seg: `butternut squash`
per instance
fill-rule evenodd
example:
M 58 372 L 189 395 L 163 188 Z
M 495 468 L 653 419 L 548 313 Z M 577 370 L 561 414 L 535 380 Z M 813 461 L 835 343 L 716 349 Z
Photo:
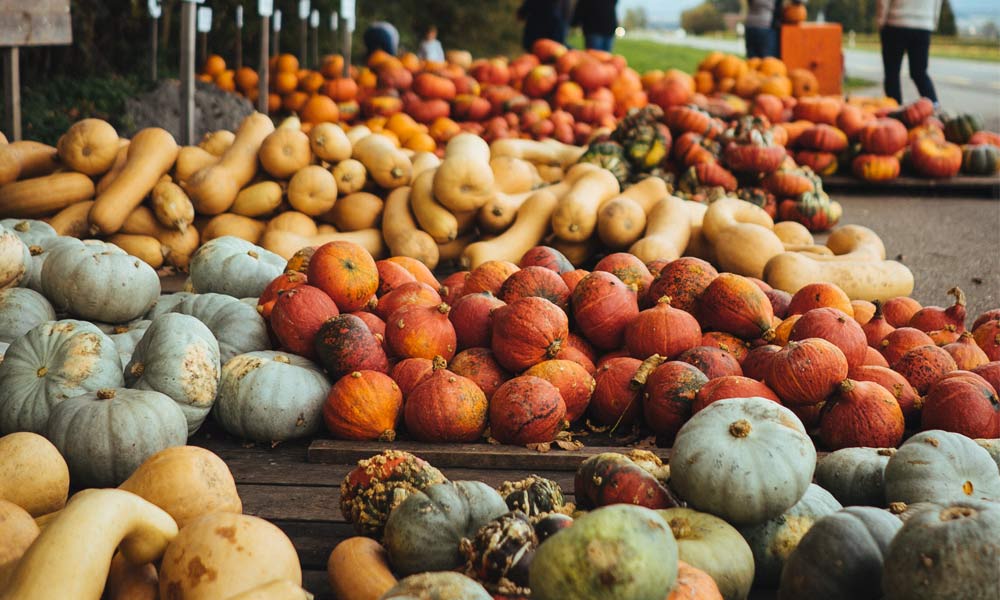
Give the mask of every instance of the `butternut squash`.
M 498 191 L 492 199 L 479 209 L 478 216 L 478 224 L 485 231 L 498 233 L 508 228 L 513 221 L 520 207 L 533 192 L 526 192 L 519 194 L 506 194 Z M 559 199 L 570 189 L 570 185 L 587 174 L 601 169 L 597 166 L 589 163 L 583 163 L 573 167 L 562 181 L 545 187 Z
M 107 241 L 117 246 L 129 254 L 142 260 L 154 269 L 158 269 L 164 264 L 164 256 L 160 242 L 153 236 L 118 233 L 108 237 Z
M 266 225 L 265 232 L 275 231 L 274 230 L 290 232 L 305 237 L 310 237 L 316 235 L 318 231 L 315 221 L 309 216 L 297 211 L 287 211 L 272 218 Z
M 454 240 L 458 237 L 458 221 L 454 214 L 442 205 L 435 199 L 433 189 L 436 170 L 431 170 L 423 173 L 413 181 L 410 196 L 411 208 L 419 226 L 433 237 L 436 243 L 441 244 Z
M 367 180 L 367 172 L 364 165 L 360 161 L 349 158 L 339 162 L 332 170 L 332 173 L 336 182 L 338 193 L 345 195 L 352 194 L 362 190 Z
M 157 571 L 154 565 L 150 563 L 138 565 L 132 565 L 119 551 L 112 560 L 105 589 L 106 600 L 159 600 L 158 578 Z
M 464 234 L 453 240 L 444 244 L 438 244 L 439 262 L 445 262 L 458 261 L 468 246 L 478 241 L 488 241 L 496 236 L 488 235 L 478 235 L 475 233 Z
M 568 242 L 553 235 L 545 243 L 559 251 L 577 268 L 581 268 L 590 261 L 593 256 L 599 251 L 599 245 L 596 238 L 590 238 L 581 242 Z
M 151 202 L 155 215 L 162 225 L 169 228 L 175 228 L 182 232 L 194 222 L 194 208 L 187 195 L 178 185 L 168 179 L 161 181 L 152 189 Z
M 126 559 L 133 563 L 142 564 L 158 560 L 164 553 L 168 544 L 178 533 L 176 523 L 166 512 L 134 494 L 116 489 L 87 489 L 76 494 L 57 518 L 50 523 L 23 556 L 9 577 L 6 586 L 0 589 L 0 600 L 44 600 L 56 598 L 71 598 L 75 600 L 100 600 L 114 554 L 119 545 Z
M 159 241 L 167 264 L 182 270 L 186 270 L 191 256 L 198 248 L 200 239 L 199 232 L 195 227 L 188 227 L 184 232 L 174 229 L 165 228 L 159 223 L 150 207 L 140 206 L 129 215 L 122 226 L 120 233 L 153 236 Z
M 258 243 L 263 247 L 287 259 L 291 258 L 298 250 L 308 246 L 320 246 L 331 241 L 345 241 L 354 243 L 364 248 L 377 260 L 385 255 L 385 245 L 380 229 L 367 229 L 353 232 L 341 232 L 301 236 L 291 232 L 278 230 L 266 231 Z
M 618 181 L 608 170 L 600 169 L 583 177 L 571 184 L 570 190 L 559 199 L 559 204 L 552 216 L 552 228 L 555 235 L 566 241 L 582 242 L 591 237 L 596 226 L 597 216 L 601 204 L 620 193 Z
M 178 156 L 174 169 L 174 178 L 180 183 L 185 184 L 199 171 L 217 163 L 221 158 L 198 146 L 184 146 L 179 149 Z
M 630 247 L 629 251 L 645 263 L 658 259 L 673 260 L 682 256 L 689 242 L 691 229 L 691 220 L 684 200 L 668 194 L 656 203 L 648 215 L 645 236 Z
M 810 245 L 814 244 L 814 238 L 807 228 L 801 224 L 795 221 L 782 221 L 773 225 L 773 231 L 778 238 L 786 245 Z
M 862 256 L 822 256 L 805 252 L 784 252 L 770 259 L 764 269 L 763 277 L 766 282 L 776 288 L 792 293 L 811 283 L 826 282 L 837 284 L 851 299 L 885 300 L 899 296 L 906 296 L 912 293 L 914 282 L 912 272 L 904 265 L 896 261 L 876 260 Z
M 269 116 L 259 113 L 255 113 L 245 118 L 237 132 L 233 143 L 219 159 L 217 163 L 201 169 L 187 181 L 187 190 L 197 211 L 202 214 L 213 215 L 224 212 L 231 207 L 239 191 L 252 180 L 257 170 L 257 155 L 263 141 L 275 128 Z
M 259 217 L 271 214 L 281 205 L 283 193 L 281 186 L 277 183 L 272 181 L 262 181 L 240 190 L 233 205 L 230 209 L 232 213 L 248 217 Z
M 333 164 L 350 158 L 352 151 L 352 143 L 345 132 L 335 123 L 320 123 L 313 126 L 308 135 L 311 151 L 321 160 Z
M 119 231 L 128 215 L 136 208 L 155 186 L 162 176 L 170 170 L 178 156 L 178 147 L 171 134 L 165 130 L 158 128 L 147 128 L 136 134 L 129 146 L 127 162 L 120 173 L 104 192 L 97 196 L 89 217 L 92 233 L 112 234 Z
M 827 246 L 837 256 L 830 260 L 861 259 L 867 259 L 876 261 L 885 259 L 886 253 L 884 245 L 880 237 L 873 231 L 866 227 L 855 225 L 846 225 L 833 230 L 827 240 Z
M 477 210 L 491 200 L 496 191 L 494 175 L 489 163 L 490 159 L 490 149 L 484 140 L 477 135 L 469 133 L 461 133 L 452 138 L 446 147 L 444 158 L 434 175 L 433 190 L 435 198 L 446 208 L 454 212 L 467 212 Z
M 378 227 L 381 220 L 384 204 L 381 198 L 373 194 L 362 192 L 358 192 L 339 198 L 332 209 L 319 218 L 324 221 L 333 224 L 339 231 L 354 231 Z
M 4 217 L 25 218 L 35 218 L 48 216 L 71 205 L 94 197 L 95 190 L 92 180 L 82 173 L 66 172 L 16 181 L 0 187 L 0 212 Z
M 379 600 L 385 592 L 395 586 L 397 581 L 388 564 L 388 556 L 384 547 L 375 540 L 365 537 L 352 537 L 344 540 L 335 546 L 328 559 L 327 566 L 328 580 L 335 597 L 354 600 Z
M 705 215 L 703 225 L 703 233 L 712 245 L 719 266 L 723 270 L 745 276 L 760 278 L 766 263 L 773 257 L 785 251 L 784 244 L 773 231 L 773 220 L 762 208 L 748 202 L 733 198 L 722 198 L 710 204 Z
M 414 180 L 423 172 L 438 167 L 441 162 L 440 158 L 434 153 L 425 151 L 415 153 L 411 160 L 413 170 L 412 179 Z
M 538 173 L 538 169 L 531 163 L 519 158 L 508 156 L 494 156 L 490 161 L 490 165 L 496 184 L 497 191 L 509 194 L 516 194 L 530 191 L 542 184 L 541 178 Z
M 48 222 L 54 229 L 58 235 L 81 238 L 89 233 L 89 212 L 93 204 L 93 200 L 87 200 L 72 204 L 61 210 L 50 218 Z
M 117 149 L 115 159 L 111 167 L 98 181 L 96 188 L 96 193 L 99 194 L 103 192 L 120 173 L 127 161 L 128 149 L 131 141 L 120 137 Z
M 337 200 L 337 190 L 336 181 L 330 171 L 318 165 L 310 165 L 296 172 L 288 184 L 287 195 L 289 203 L 294 209 L 314 217 L 326 213 L 333 207 Z
M 305 590 L 295 582 L 285 579 L 278 579 L 261 585 L 227 598 L 227 600 L 313 600 L 314 596 Z
M 412 174 L 412 165 L 408 157 L 394 145 L 390 139 L 384 135 L 378 134 L 373 134 L 363 138 L 354 144 L 352 151 L 352 157 L 363 164 L 368 175 L 380 186 L 387 189 L 392 189 L 410 184 Z
M 235 139 L 235 134 L 227 130 L 217 130 L 217 131 L 206 133 L 203 137 L 198 146 L 213 155 L 220 156 L 231 146 Z
M 587 148 L 568 144 L 564 144 L 554 139 L 548 139 L 541 141 L 513 138 L 495 140 L 490 147 L 492 157 L 504 156 L 522 159 L 537 165 L 557 166 L 565 169 L 577 162 Z
M 371 129 L 364 125 L 355 125 L 346 131 L 346 135 L 352 147 L 358 143 L 362 139 L 373 133 Z
M 234 236 L 256 244 L 264 232 L 267 225 L 265 222 L 231 213 L 223 213 L 212 218 L 206 226 L 201 235 L 201 243 L 203 244 L 216 238 L 226 236 Z
M 18 141 L 0 146 L 0 186 L 15 181 L 49 174 L 54 172 L 59 166 L 57 149 L 51 146 L 37 142 L 29 141 Z
M 536 165 L 540 177 L 543 183 L 551 184 L 563 180 L 566 175 L 566 171 L 561 166 L 551 165 Z
M 432 270 L 436 267 L 440 259 L 439 248 L 430 235 L 419 229 L 410 209 L 411 187 L 402 187 L 394 190 L 387 196 L 383 213 L 382 226 L 383 234 L 391 256 L 405 256 L 419 261 Z
M 463 253 L 460 262 L 464 268 L 471 270 L 490 260 L 505 260 L 516 264 L 527 251 L 538 244 L 545 237 L 558 201 L 557 197 L 545 188 L 533 193 L 525 202 L 511 227 L 501 234 L 491 240 L 470 244 Z
M 0 499 L 0 590 L 4 588 L 5 573 L 9 572 L 39 535 L 40 531 L 38 526 L 30 514 L 19 506 L 6 500 Z
M 261 166 L 268 174 L 277 179 L 288 179 L 312 162 L 312 154 L 309 137 L 298 128 L 278 128 L 272 132 L 263 140 L 258 154 Z
M 119 147 L 119 137 L 114 127 L 104 120 L 93 118 L 87 118 L 74 123 L 59 140 L 57 147 L 60 159 L 69 169 L 91 176 L 97 176 L 107 172 L 113 166 Z
M 332 225 L 327 223 L 321 223 L 317 225 L 317 234 L 337 233 L 338 229 Z
M 0 437 L 0 499 L 9 501 L 21 507 L 34 517 L 60 510 L 66 502 L 69 488 L 69 471 L 65 461 L 54 445 L 41 435 L 28 432 L 17 432 Z
M 613 249 L 621 249 L 629 247 L 640 238 L 645 230 L 648 213 L 658 201 L 668 194 L 665 181 L 658 177 L 649 177 L 631 186 L 619 195 L 606 202 L 599 211 L 597 225 L 598 236 L 605 245 Z

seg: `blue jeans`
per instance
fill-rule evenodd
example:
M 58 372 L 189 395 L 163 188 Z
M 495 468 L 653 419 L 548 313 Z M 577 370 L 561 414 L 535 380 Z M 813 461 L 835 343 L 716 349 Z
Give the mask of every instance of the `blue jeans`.
M 751 58 L 778 57 L 779 51 L 779 34 L 778 30 L 772 28 L 752 27 L 747 27 L 745 30 L 746 58 Z
M 596 49 L 611 52 L 614 38 L 614 35 L 596 34 L 585 34 L 585 44 L 587 49 Z

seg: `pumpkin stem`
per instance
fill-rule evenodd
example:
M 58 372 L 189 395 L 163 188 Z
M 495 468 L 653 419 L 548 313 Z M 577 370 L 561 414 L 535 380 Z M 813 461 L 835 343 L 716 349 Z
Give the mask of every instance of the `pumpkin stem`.
M 972 507 L 962 506 L 953 506 L 943 509 L 939 515 L 941 521 L 957 520 L 976 516 L 979 512 Z M 968 481 L 967 484 L 971 485 Z
M 896 454 L 896 448 L 881 448 L 876 452 L 880 456 L 888 456 L 890 457 Z
M 776 335 L 775 331 L 773 327 L 769 327 L 762 333 L 761 337 L 764 341 L 769 342 L 774 339 Z
M 840 390 L 841 394 L 845 394 L 849 393 L 854 390 L 855 386 L 855 382 L 850 379 L 844 379 L 840 384 Z
M 26 232 L 30 230 L 30 224 L 26 221 L 21 221 L 14 225 L 13 229 L 19 232 Z
M 284 364 L 290 364 L 290 360 L 287 356 L 279 354 L 280 355 L 276 355 L 273 359 L 275 363 L 276 362 Z
M 563 346 L 564 341 L 560 338 L 553 341 L 548 347 L 546 351 L 546 356 L 551 359 L 556 358 Z
M 750 422 L 744 419 L 741 419 L 730 424 L 729 428 L 729 432 L 733 437 L 740 438 L 744 438 L 748 437 L 752 430 L 752 426 Z
M 258 253 L 253 250 L 249 250 L 248 252 L 247 250 L 247 255 L 254 259 L 259 258 L 259 257 Z
M 873 315 L 872 319 L 877 318 L 884 318 L 883 311 L 883 302 L 877 299 L 872 301 L 875 307 L 875 311 Z
M 678 540 L 686 539 L 692 537 L 692 529 L 688 520 L 684 518 L 674 518 L 669 521 L 669 525 L 674 536 Z
M 43 253 L 44 249 L 41 247 L 37 245 L 31 245 L 30 244 L 29 249 L 31 256 L 37 256 Z
M 657 300 L 657 304 L 664 304 L 669 306 L 671 303 L 671 297 L 668 295 L 664 295 Z
M 439 304 L 436 308 L 439 313 L 446 315 L 450 312 L 451 308 L 448 304 L 441 302 L 443 303 Z
M 965 294 L 962 289 L 956 286 L 948 290 L 947 294 L 954 296 L 956 298 L 955 305 L 960 306 L 966 306 L 966 298 Z
M 97 395 L 98 399 L 103 400 L 107 400 L 114 399 L 116 395 L 115 389 L 105 388 L 97 391 Z
M 391 429 L 387 429 L 379 436 L 379 441 L 390 442 L 394 441 L 396 437 L 396 432 Z
M 896 515 L 901 514 L 907 510 L 908 506 L 905 502 L 893 502 L 889 504 L 889 510 L 891 513 Z
M 631 389 L 637 389 L 645 385 L 649 375 L 657 368 L 666 361 L 666 357 L 662 356 L 658 354 L 654 354 L 643 361 L 633 376 L 630 382 Z
M 47 367 L 44 366 L 39 368 L 36 372 L 37 377 L 42 377 L 46 376 L 47 372 Z
M 131 375 L 138 378 L 142 376 L 144 372 L 144 364 L 140 362 L 135 362 L 129 370 L 130 374 Z
M 434 371 L 435 371 L 447 368 L 447 362 L 442 356 L 438 355 L 432 359 L 432 367 Z

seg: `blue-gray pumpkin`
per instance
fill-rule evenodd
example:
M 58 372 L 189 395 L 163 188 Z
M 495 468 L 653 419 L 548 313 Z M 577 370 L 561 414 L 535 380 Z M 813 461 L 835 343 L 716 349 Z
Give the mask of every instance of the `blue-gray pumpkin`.
M 47 223 L 41 220 L 9 218 L 0 220 L 0 226 L 6 227 L 19 237 L 24 244 L 31 248 L 36 247 L 40 250 L 49 242 L 58 236 L 57 232 Z
M 189 294 L 170 311 L 193 316 L 206 325 L 219 342 L 221 364 L 224 364 L 237 355 L 255 351 L 269 350 L 271 346 L 266 324 L 256 309 L 234 297 L 223 294 L 208 293 L 204 294 Z
M 45 297 L 39 293 L 27 288 L 19 287 L 15 288 L 0 289 L 0 341 L 9 343 L 25 334 L 32 329 L 44 322 L 56 320 L 55 310 Z
M 73 320 L 62 320 L 43 323 L 11 343 L 0 365 L 0 435 L 18 431 L 44 432 L 51 408 L 68 398 L 100 389 L 122 387 L 125 382 L 115 344 L 92 324 Z
M 1000 471 L 1000 439 L 976 439 L 975 442 L 980 446 L 985 449 L 997 465 Z
M 150 320 L 141 319 L 127 324 L 112 326 L 109 330 L 102 329 L 114 342 L 118 350 L 119 357 L 121 358 L 123 370 L 131 360 L 135 348 L 151 324 Z
M 679 559 L 709 574 L 716 583 L 725 600 L 746 600 L 755 579 L 755 558 L 750 546 L 735 528 L 718 517 L 686 508 L 673 508 L 656 511 L 668 524 L 677 543 Z
M 823 457 L 818 460 L 815 476 L 817 483 L 832 494 L 842 505 L 885 506 L 884 472 L 889 460 L 897 451 L 893 448 L 866 448 L 858 447 L 840 449 Z
M 148 457 L 165 448 L 183 445 L 187 438 L 187 423 L 179 406 L 170 398 L 158 392 L 120 388 L 106 388 L 70 398 L 54 407 L 46 427 L 46 436 L 59 450 L 67 461 L 73 484 L 79 487 L 115 487 L 129 477 Z
M 73 246 L 82 246 L 86 243 L 76 238 L 62 236 L 44 239 L 40 245 L 30 247 L 31 260 L 28 270 L 20 285 L 36 291 L 40 293 L 44 293 L 41 282 L 41 273 L 45 262 L 54 250 L 62 247 Z M 95 240 L 88 240 L 88 243 L 102 243 Z
M 215 402 L 221 370 L 219 345 L 209 328 L 194 317 L 178 313 L 170 313 L 157 317 L 148 328 L 135 348 L 131 360 L 125 369 L 126 385 L 135 389 L 156 391 L 166 395 L 179 404 L 186 418 L 189 434 L 193 434 L 203 423 Z
M 448 571 L 422 573 L 410 576 L 403 579 L 381 596 L 379 600 L 490 600 L 494 598 L 476 581 L 462 574 Z
M 904 443 L 889 461 L 885 471 L 886 501 L 907 503 L 930 502 L 946 503 L 974 499 L 1000 499 L 1000 473 L 988 452 L 969 438 L 960 434 L 938 430 L 930 430 L 916 434 Z
M 245 439 L 264 442 L 281 441 L 307 436 L 317 432 L 323 423 L 322 408 L 331 386 L 321 369 L 309 360 L 290 353 L 260 351 L 235 356 L 223 366 L 217 401 L 215 405 L 215 418 L 228 433 Z
M 229 236 L 223 236 L 212 240 L 201 246 L 192 257 L 190 264 L 190 279 L 194 289 L 199 293 L 223 293 L 237 298 L 258 297 L 272 280 L 283 272 L 287 261 L 276 254 L 240 238 Z
M 169 313 L 183 301 L 188 298 L 196 295 L 189 292 L 175 292 L 177 293 L 162 294 L 146 314 L 143 318 L 150 321 L 163 314 Z

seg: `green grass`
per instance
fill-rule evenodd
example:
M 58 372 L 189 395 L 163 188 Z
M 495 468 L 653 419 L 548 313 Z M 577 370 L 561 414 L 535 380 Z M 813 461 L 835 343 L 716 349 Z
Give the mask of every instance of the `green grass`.
M 669 45 L 651 41 L 634 39 L 627 37 L 615 39 L 613 48 L 614 52 L 625 56 L 630 66 L 640 73 L 655 69 L 662 69 L 675 68 L 690 73 L 694 73 L 698 64 L 709 52 L 705 50 L 674 45 Z M 576 48 L 584 48 L 583 36 L 575 33 L 568 41 L 570 45 Z
M 933 57 L 953 58 L 991 62 L 1000 62 L 1000 44 L 983 40 L 975 39 L 944 36 L 933 36 L 929 53 Z M 876 52 L 880 51 L 881 46 L 878 34 L 857 34 L 855 38 L 855 45 L 852 49 Z M 845 33 L 844 40 L 844 48 L 849 50 L 848 37 Z

